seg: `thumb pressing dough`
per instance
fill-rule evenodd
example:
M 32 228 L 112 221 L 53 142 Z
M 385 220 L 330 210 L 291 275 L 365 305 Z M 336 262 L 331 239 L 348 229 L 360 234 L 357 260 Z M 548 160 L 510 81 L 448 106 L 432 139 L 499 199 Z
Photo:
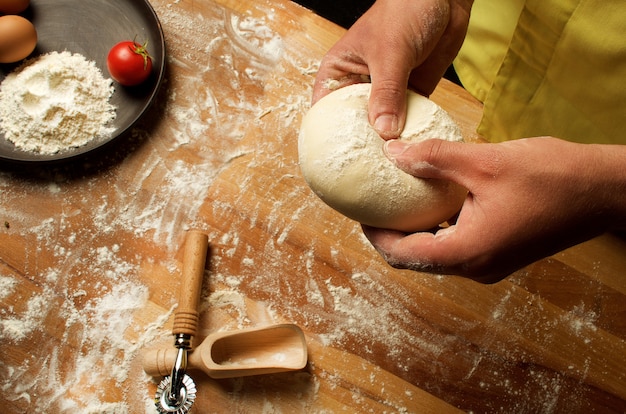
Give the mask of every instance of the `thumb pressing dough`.
M 349 218 L 370 226 L 409 232 L 429 230 L 447 220 L 460 210 L 467 193 L 465 189 L 451 182 L 439 180 L 417 178 L 397 168 L 383 153 L 383 140 L 368 122 L 368 102 L 371 84 L 361 83 L 338 89 L 318 101 L 308 112 L 303 119 L 298 141 L 299 162 L 304 178 L 313 191 L 328 205 Z M 443 109 L 427 98 L 407 90 L 407 118 L 405 127 L 399 139 L 412 142 L 435 138 L 453 141 L 463 141 L 459 128 Z

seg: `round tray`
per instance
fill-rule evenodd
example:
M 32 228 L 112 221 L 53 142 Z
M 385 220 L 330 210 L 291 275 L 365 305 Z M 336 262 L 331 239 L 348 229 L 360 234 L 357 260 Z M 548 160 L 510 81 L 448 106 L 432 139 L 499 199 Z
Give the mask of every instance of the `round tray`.
M 158 17 L 147 0 L 31 0 L 29 9 L 21 14 L 34 24 L 38 33 L 38 44 L 30 58 L 53 51 L 67 51 L 83 55 L 86 59 L 94 61 L 105 77 L 110 77 L 106 65 L 107 54 L 111 47 L 120 41 L 134 39 L 139 43 L 148 42 L 148 49 L 153 61 L 153 70 L 148 80 L 139 86 L 128 88 L 114 82 L 115 90 L 109 102 L 116 107 L 116 117 L 112 124 L 114 131 L 109 138 L 101 140 L 93 140 L 82 146 L 53 154 L 43 154 L 25 151 L 17 148 L 0 133 L 0 159 L 15 161 L 39 162 L 64 160 L 88 153 L 109 143 L 127 132 L 148 108 L 156 96 L 164 75 L 165 65 L 165 45 L 163 33 Z M 0 82 L 22 62 L 10 65 L 0 65 Z

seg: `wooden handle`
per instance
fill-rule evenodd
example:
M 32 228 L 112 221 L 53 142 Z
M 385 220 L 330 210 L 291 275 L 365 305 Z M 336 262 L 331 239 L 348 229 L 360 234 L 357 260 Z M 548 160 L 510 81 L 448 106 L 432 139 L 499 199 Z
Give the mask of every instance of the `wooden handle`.
M 150 349 L 143 352 L 142 357 L 142 365 L 145 373 L 153 377 L 163 377 L 171 374 L 174 363 L 178 351 L 172 347 L 166 348 Z M 203 370 L 203 366 L 200 353 L 196 352 L 190 352 L 188 355 L 187 369 Z
M 201 294 L 201 290 L 208 247 L 208 236 L 202 232 L 196 230 L 192 230 L 188 232 L 186 239 L 183 263 L 182 281 L 179 293 L 178 307 L 175 313 L 173 328 L 172 332 L 174 335 L 183 334 L 193 336 L 196 334 L 198 323 L 198 307 Z
M 149 375 L 155 377 L 163 377 L 171 374 L 171 370 L 173 362 L 176 357 L 177 350 L 173 348 L 169 348 L 165 349 L 153 349 L 143 352 L 142 364 L 145 372 Z

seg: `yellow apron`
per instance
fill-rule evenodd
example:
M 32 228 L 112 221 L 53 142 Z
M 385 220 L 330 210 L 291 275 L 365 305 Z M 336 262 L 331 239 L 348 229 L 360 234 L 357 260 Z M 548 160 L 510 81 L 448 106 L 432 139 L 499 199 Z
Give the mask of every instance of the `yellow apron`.
M 626 144 L 626 0 L 475 0 L 467 38 L 455 62 L 455 68 L 465 87 L 484 103 L 484 111 L 478 132 L 493 142 L 532 136 L 550 135 L 577 142 Z

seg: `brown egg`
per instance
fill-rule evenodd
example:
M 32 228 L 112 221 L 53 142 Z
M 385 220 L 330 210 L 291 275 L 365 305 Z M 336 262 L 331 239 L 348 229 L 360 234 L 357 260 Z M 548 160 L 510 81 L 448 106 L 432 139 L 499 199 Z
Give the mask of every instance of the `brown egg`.
M 29 4 L 29 0 L 0 0 L 0 13 L 7 14 L 17 14 L 22 12 L 28 8 Z
M 0 63 L 11 63 L 16 62 L 25 58 L 32 53 L 36 46 L 37 42 L 37 33 L 35 28 L 31 22 L 21 16 L 11 15 L 0 16 Z

